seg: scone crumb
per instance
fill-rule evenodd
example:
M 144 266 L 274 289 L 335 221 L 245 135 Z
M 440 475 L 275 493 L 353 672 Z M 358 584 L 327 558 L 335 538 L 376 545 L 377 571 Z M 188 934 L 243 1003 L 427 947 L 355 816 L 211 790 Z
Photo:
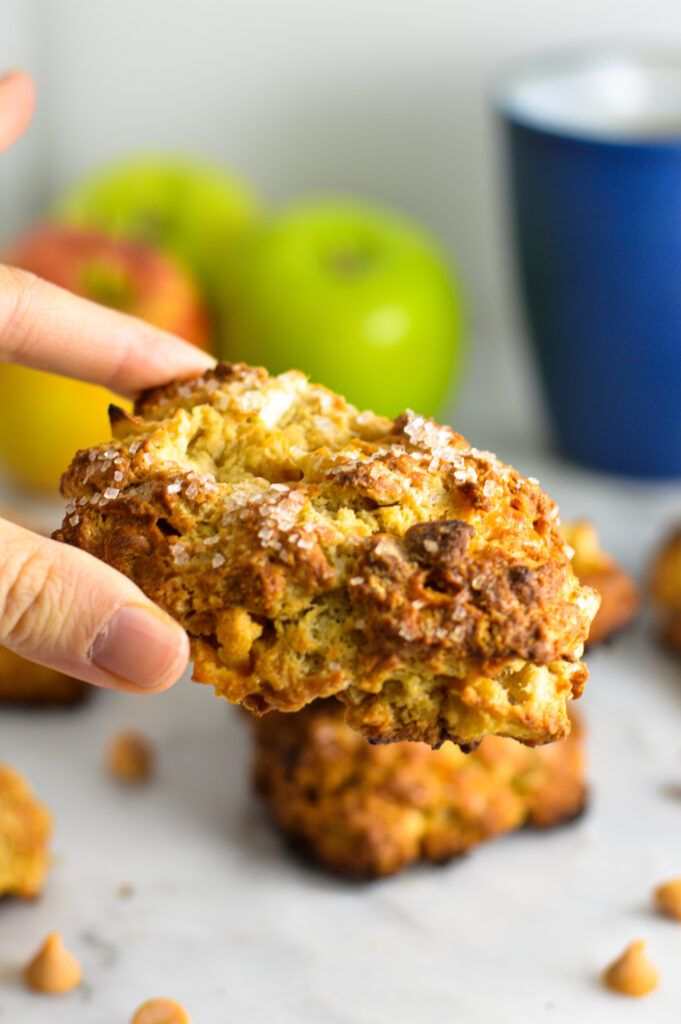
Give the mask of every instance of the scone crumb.
M 167 998 L 154 998 L 147 1001 L 137 1009 L 130 1024 L 192 1024 L 188 1011 L 177 1001 Z
M 26 985 L 35 991 L 50 994 L 69 992 L 80 984 L 82 977 L 82 968 L 76 957 L 64 946 L 61 934 L 53 931 L 47 938 L 40 949 L 26 967 L 24 977 Z
M 677 921 L 681 921 L 681 877 L 677 877 L 659 885 L 654 892 L 654 897 L 656 905 L 661 912 Z
M 629 945 L 618 959 L 613 962 L 605 971 L 603 977 L 604 984 L 609 988 L 621 994 L 631 996 L 642 996 L 649 993 L 657 987 L 659 980 L 659 974 L 656 968 L 645 953 L 645 943 L 641 940 L 636 940 Z
M 107 751 L 106 764 L 110 775 L 121 782 L 138 784 L 146 782 L 150 779 L 153 773 L 154 753 L 152 745 L 148 738 L 142 734 L 132 730 L 124 730 L 117 733 L 111 738 Z

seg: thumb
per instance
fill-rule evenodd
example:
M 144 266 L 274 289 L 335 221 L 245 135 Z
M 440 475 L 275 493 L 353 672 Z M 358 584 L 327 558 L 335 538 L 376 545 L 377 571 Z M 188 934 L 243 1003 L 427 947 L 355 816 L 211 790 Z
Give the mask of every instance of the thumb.
M 185 670 L 189 655 L 189 641 L 181 627 L 150 601 L 129 579 L 86 553 L 32 533 L 12 523 L 0 520 L 0 643 L 20 655 L 96 685 L 134 692 L 157 692 L 173 684 Z

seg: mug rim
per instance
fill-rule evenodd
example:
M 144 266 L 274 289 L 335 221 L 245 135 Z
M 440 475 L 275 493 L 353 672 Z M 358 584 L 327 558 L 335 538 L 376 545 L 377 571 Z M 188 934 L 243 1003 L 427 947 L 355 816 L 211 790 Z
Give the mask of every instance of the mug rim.
M 678 72 L 681 85 L 681 46 L 653 40 L 639 41 L 610 39 L 578 43 L 532 52 L 508 61 L 492 77 L 489 90 L 491 104 L 496 114 L 506 121 L 541 134 L 596 145 L 633 148 L 665 148 L 676 149 L 681 147 L 681 103 L 679 109 L 678 126 L 645 133 L 629 130 L 612 131 L 564 121 L 547 115 L 535 115 L 520 108 L 513 95 L 514 90 L 526 83 L 546 83 L 562 72 L 585 71 L 602 66 L 608 61 L 623 60 L 647 72 L 664 66 Z

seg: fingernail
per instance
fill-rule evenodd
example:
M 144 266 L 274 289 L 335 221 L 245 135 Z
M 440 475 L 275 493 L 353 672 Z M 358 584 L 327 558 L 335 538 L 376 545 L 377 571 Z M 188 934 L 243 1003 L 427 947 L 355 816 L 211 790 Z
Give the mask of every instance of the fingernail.
M 90 650 L 90 661 L 99 668 L 143 688 L 155 687 L 166 679 L 173 668 L 179 674 L 188 657 L 188 640 L 183 630 L 161 612 L 157 613 L 143 606 L 129 604 L 119 607 L 94 641 Z

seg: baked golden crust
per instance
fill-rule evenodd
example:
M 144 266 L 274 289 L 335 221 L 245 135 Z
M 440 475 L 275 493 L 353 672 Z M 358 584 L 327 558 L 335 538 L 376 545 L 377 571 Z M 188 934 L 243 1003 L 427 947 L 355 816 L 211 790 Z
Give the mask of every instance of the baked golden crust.
M 0 646 L 0 703 L 17 703 L 35 705 L 68 705 L 76 703 L 84 698 L 89 689 L 86 683 L 47 667 L 30 662 L 4 647 Z
M 392 874 L 419 860 L 441 862 L 461 854 L 481 842 L 524 825 L 550 826 L 578 815 L 586 799 L 581 729 L 576 720 L 569 738 L 534 750 L 511 740 L 488 736 L 473 753 L 466 754 L 449 742 L 436 751 L 419 742 L 372 746 L 343 722 L 340 704 L 333 699 L 314 703 L 295 715 L 273 713 L 256 721 L 255 786 L 267 802 L 279 827 L 315 860 L 328 869 L 347 876 L 371 878 Z
M 128 575 L 186 628 L 193 642 L 194 678 L 255 712 L 297 710 L 316 698 L 336 694 L 347 704 L 350 723 L 375 741 L 423 740 L 434 746 L 447 738 L 470 746 L 492 731 L 536 745 L 567 733 L 566 699 L 580 694 L 587 674 L 579 659 L 599 599 L 574 576 L 559 529 L 557 507 L 538 487 L 488 453 L 476 450 L 451 429 L 408 412 L 392 422 L 368 412 L 360 413 L 338 396 L 294 371 L 273 379 L 262 369 L 221 364 L 198 379 L 148 392 L 137 404 L 135 417 L 112 409 L 113 442 L 77 454 L 61 485 L 70 502 L 58 538 L 88 550 Z
M 652 561 L 649 586 L 656 614 L 660 636 L 667 645 L 681 652 L 681 526 L 678 526 L 669 534 L 656 553 Z
M 601 598 L 601 604 L 591 625 L 586 646 L 598 644 L 625 627 L 634 619 L 639 607 L 639 597 L 638 588 L 628 573 L 609 555 L 601 549 L 598 535 L 593 525 L 584 519 L 561 524 L 561 531 L 573 552 L 572 565 L 581 583 L 597 591 Z
M 34 898 L 41 892 L 49 865 L 49 845 L 52 829 L 52 818 L 46 806 L 39 801 L 25 778 L 9 765 L 0 764 L 0 895 L 11 895 L 24 898 Z

